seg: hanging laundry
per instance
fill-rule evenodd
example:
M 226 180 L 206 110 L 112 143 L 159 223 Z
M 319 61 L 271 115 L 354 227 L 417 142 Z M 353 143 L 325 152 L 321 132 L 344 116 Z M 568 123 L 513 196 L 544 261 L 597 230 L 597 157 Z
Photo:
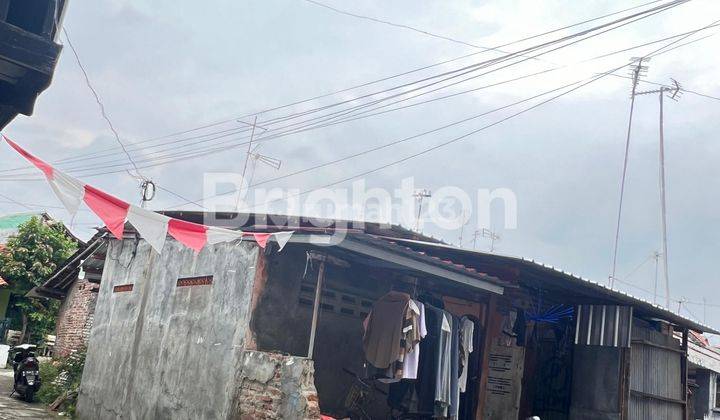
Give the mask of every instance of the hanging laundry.
M 435 415 L 438 417 L 447 417 L 449 408 L 452 398 L 451 392 L 452 362 L 452 318 L 450 314 L 440 309 L 434 309 L 439 311 L 438 317 L 441 320 L 439 324 L 440 330 L 438 344 L 439 359 L 436 371 L 435 406 Z
M 473 346 L 474 324 L 472 320 L 465 316 L 460 319 L 460 367 L 459 390 L 464 393 L 466 390 L 469 366 L 469 356 L 474 350 Z
M 451 350 L 450 354 L 451 362 L 451 368 L 450 387 L 451 397 L 449 409 L 449 417 L 452 419 L 458 419 L 460 397 L 459 386 L 459 374 L 460 348 L 459 341 L 460 319 L 452 314 L 452 323 Z
M 425 307 L 423 303 L 411 300 L 411 303 L 414 303 L 418 309 L 419 315 L 419 337 L 420 339 L 405 357 L 402 379 L 417 379 L 420 356 L 420 341 L 426 337 L 427 333 L 425 314 Z
M 388 369 L 400 356 L 401 348 L 402 342 L 404 335 L 403 331 L 407 328 L 406 317 L 410 299 L 408 294 L 392 291 L 380 298 L 375 304 L 365 321 L 365 332 L 363 338 L 363 348 L 367 361 L 377 368 Z

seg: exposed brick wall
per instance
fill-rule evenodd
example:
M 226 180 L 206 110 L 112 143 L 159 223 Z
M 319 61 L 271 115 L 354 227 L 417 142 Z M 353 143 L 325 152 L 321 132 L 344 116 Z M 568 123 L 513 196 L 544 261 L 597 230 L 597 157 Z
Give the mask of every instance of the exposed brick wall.
M 312 360 L 303 358 L 278 354 L 253 351 L 246 351 L 243 356 L 243 362 L 240 378 L 234 417 L 235 419 L 246 420 L 277 419 L 315 420 L 320 419 L 317 393 L 314 384 L 314 369 Z
M 61 305 L 57 320 L 56 329 L 56 341 L 54 355 L 61 357 L 66 357 L 74 351 L 85 347 L 87 344 L 93 320 L 99 285 L 88 281 L 84 279 L 79 279 L 75 281 Z

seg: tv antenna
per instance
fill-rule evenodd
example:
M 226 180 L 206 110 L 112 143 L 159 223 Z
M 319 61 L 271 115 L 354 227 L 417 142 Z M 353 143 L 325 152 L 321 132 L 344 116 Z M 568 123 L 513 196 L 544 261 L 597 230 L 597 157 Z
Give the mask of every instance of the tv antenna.
M 431 191 L 426 189 L 422 189 L 413 193 L 413 197 L 418 201 L 418 210 L 416 220 L 416 232 L 422 233 L 420 229 L 420 221 L 422 212 L 422 208 L 423 202 L 425 198 L 431 198 Z

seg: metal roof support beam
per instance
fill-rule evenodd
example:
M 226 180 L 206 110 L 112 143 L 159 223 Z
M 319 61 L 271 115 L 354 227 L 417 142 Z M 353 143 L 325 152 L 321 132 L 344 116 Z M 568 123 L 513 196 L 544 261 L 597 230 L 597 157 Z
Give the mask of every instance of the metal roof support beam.
M 462 274 L 455 271 L 448 270 L 420 261 L 407 257 L 389 252 L 379 248 L 368 245 L 347 238 L 336 245 L 343 249 L 386 261 L 422 272 L 451 280 L 466 285 L 498 294 L 504 294 L 504 288 L 495 284 L 467 275 Z

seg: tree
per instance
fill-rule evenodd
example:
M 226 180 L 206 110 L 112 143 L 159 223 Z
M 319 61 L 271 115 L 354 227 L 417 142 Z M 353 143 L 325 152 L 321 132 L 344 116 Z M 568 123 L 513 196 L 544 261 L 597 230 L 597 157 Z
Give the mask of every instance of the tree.
M 33 287 L 41 285 L 76 249 L 76 243 L 68 234 L 61 222 L 46 222 L 37 216 L 19 226 L 17 234 L 9 238 L 5 247 L 0 252 L 0 275 L 11 285 L 11 299 L 10 304 L 21 316 L 21 343 L 31 336 L 41 338 L 54 330 L 59 303 L 54 300 L 29 298 L 25 296 Z

